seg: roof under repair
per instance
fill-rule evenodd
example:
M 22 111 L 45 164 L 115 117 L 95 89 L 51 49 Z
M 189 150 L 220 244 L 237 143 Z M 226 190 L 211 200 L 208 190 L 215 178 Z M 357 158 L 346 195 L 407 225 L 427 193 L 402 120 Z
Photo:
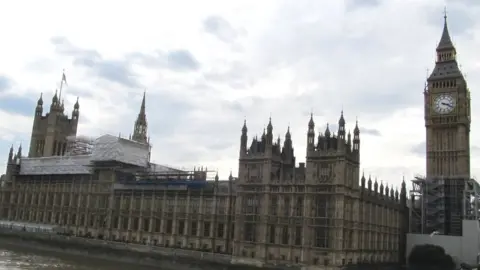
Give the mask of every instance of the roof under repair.
M 21 158 L 20 163 L 20 175 L 40 175 L 63 174 L 90 174 L 90 166 L 92 162 L 101 161 L 115 161 L 129 165 L 147 168 L 154 172 L 179 171 L 176 169 L 161 165 L 149 163 L 150 149 L 149 145 L 110 135 L 104 135 L 95 139 L 89 139 L 85 137 L 71 137 L 69 143 L 70 150 L 67 155 L 63 156 L 42 157 L 34 158 Z

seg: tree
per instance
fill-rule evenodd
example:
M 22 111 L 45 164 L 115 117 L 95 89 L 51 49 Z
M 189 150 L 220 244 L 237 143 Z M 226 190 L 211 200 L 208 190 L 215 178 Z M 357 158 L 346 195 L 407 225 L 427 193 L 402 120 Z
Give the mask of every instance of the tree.
M 414 246 L 408 257 L 408 263 L 409 269 L 414 270 L 455 270 L 456 266 L 454 260 L 450 255 L 446 254 L 444 249 L 439 246 L 428 244 L 418 245 Z

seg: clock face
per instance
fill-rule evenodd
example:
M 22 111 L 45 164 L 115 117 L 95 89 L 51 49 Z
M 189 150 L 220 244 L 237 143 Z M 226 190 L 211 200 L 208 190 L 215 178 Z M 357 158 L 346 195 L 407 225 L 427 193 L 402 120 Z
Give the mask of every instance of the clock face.
M 441 94 L 437 96 L 436 96 L 433 101 L 433 107 L 435 112 L 441 114 L 446 114 L 451 113 L 454 109 L 456 105 L 456 104 L 455 100 L 451 94 Z

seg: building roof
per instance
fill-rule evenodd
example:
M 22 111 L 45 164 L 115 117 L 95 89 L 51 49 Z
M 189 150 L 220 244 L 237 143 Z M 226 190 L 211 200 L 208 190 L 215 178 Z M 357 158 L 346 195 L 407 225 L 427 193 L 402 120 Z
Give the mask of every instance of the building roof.
M 92 161 L 116 161 L 127 164 L 142 167 L 147 167 L 149 161 L 150 147 L 149 145 L 121 138 L 116 136 L 108 135 L 103 135 L 95 140 L 93 148 L 91 157 Z
M 150 147 L 149 145 L 125 139 L 110 135 L 104 135 L 94 140 L 91 153 L 83 155 L 54 156 L 50 157 L 24 158 L 20 159 L 20 175 L 41 175 L 64 174 L 91 174 L 90 169 L 92 162 L 101 162 L 112 161 L 122 163 L 128 165 L 146 168 L 155 172 L 171 171 L 176 170 L 167 166 L 149 163 Z

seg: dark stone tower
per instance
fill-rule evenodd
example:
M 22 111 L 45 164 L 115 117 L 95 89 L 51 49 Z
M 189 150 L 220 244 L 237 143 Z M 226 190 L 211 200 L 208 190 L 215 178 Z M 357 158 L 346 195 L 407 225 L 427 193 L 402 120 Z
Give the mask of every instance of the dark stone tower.
M 449 34 L 447 23 L 447 17 L 445 16 L 443 32 L 439 43 L 436 49 L 437 57 L 434 69 L 427 81 L 427 86 L 424 92 L 425 102 L 426 148 L 427 159 L 426 163 L 427 173 L 427 178 L 432 177 L 459 177 L 470 178 L 470 146 L 469 142 L 470 128 L 470 92 L 467 86 L 467 83 L 460 69 L 456 59 L 456 51 Z
M 424 196 L 437 197 L 434 201 L 429 199 L 424 208 L 424 232 L 427 233 L 435 230 L 446 235 L 462 235 L 462 221 L 464 213 L 468 213 L 464 199 L 465 184 L 470 180 L 470 126 L 471 122 L 470 99 L 470 92 L 465 79 L 459 67 L 456 57 L 456 51 L 450 36 L 447 23 L 447 16 L 445 15 L 442 35 L 436 50 L 437 56 L 434 69 L 427 80 L 424 96 L 426 137 L 426 180 L 429 184 L 423 190 Z
M 134 125 L 134 131 L 132 136 L 132 140 L 142 143 L 148 143 L 147 130 L 148 126 L 146 118 L 145 103 L 145 92 L 144 92 L 140 110 Z
M 38 100 L 35 112 L 32 131 L 28 157 L 60 156 L 65 154 L 68 136 L 76 136 L 79 117 L 79 108 L 78 97 L 72 112 L 72 117 L 70 118 L 65 114 L 63 101 L 60 101 L 56 90 L 53 97 L 49 112 L 43 115 L 43 98 L 42 93 Z

